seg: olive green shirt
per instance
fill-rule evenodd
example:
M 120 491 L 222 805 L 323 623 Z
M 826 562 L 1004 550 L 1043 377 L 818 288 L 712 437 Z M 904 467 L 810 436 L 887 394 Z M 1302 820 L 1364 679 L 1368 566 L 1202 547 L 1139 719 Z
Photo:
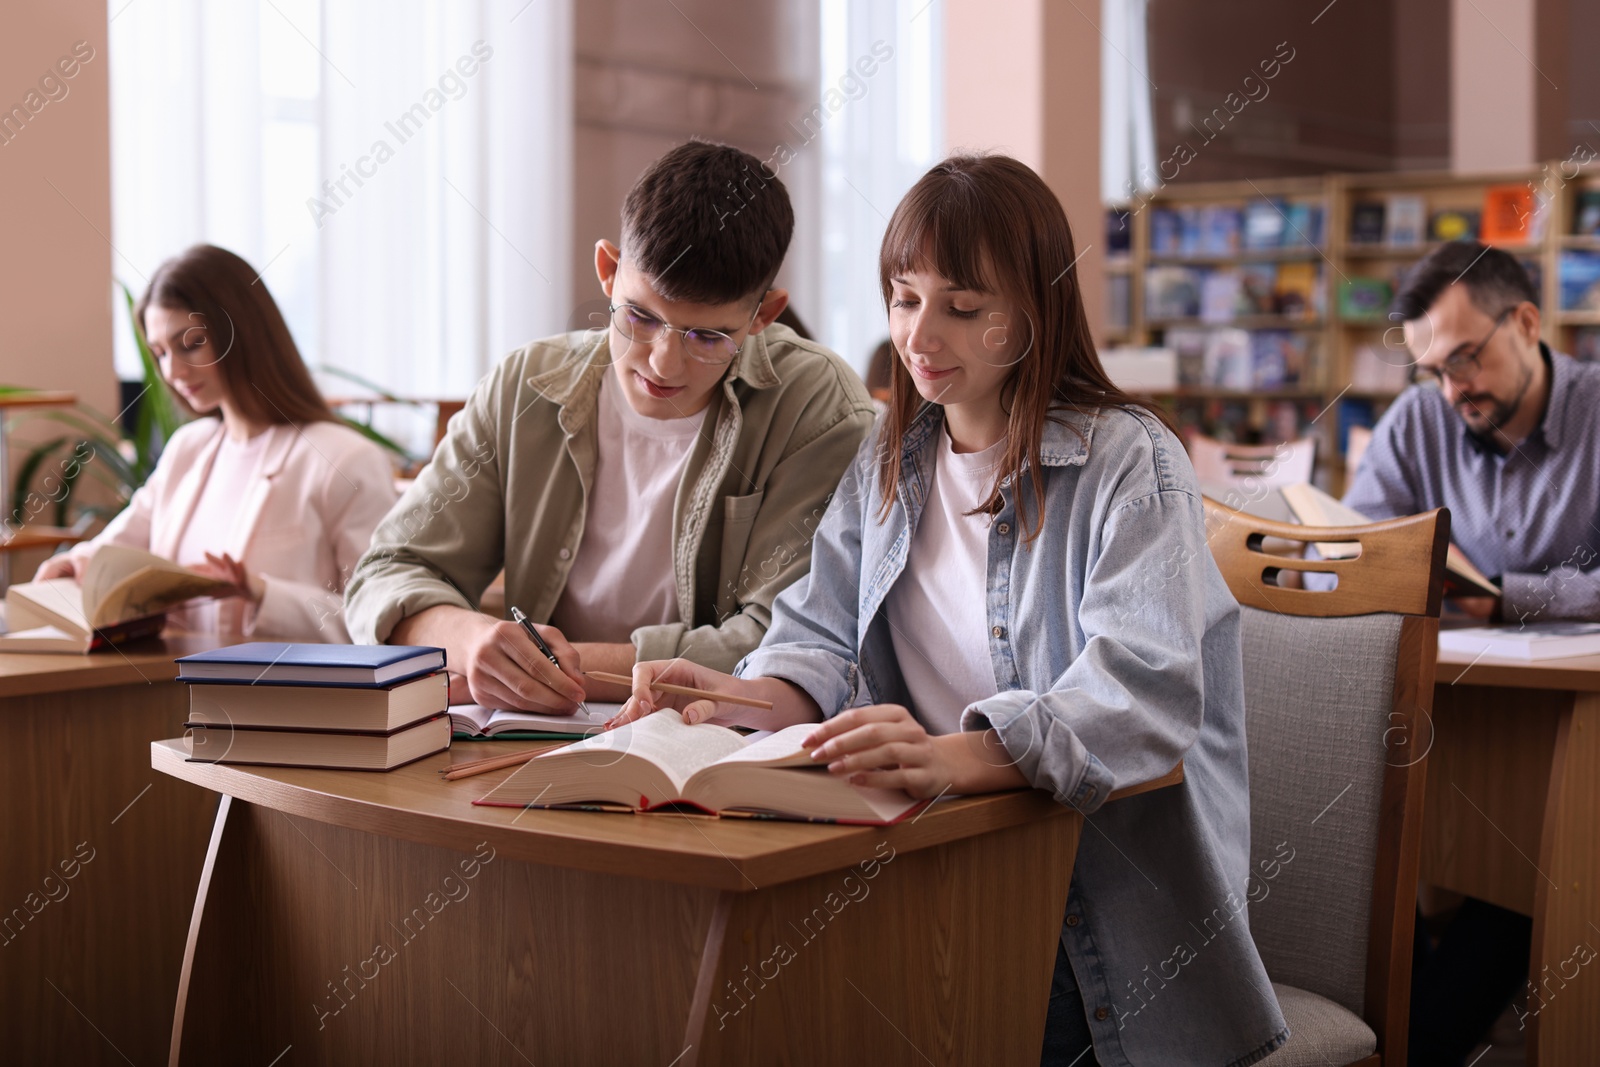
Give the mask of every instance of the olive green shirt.
M 440 604 L 476 610 L 483 591 L 504 567 L 506 604 L 520 606 L 536 623 L 550 620 L 579 549 L 597 457 L 596 416 L 600 381 L 612 371 L 607 332 L 577 332 L 534 342 L 506 357 L 477 387 L 463 410 L 454 416 L 429 465 L 380 524 L 346 588 L 345 617 L 354 642 L 384 642 L 400 620 Z M 672 522 L 672 562 L 681 622 L 638 627 L 630 636 L 639 660 L 684 657 L 726 672 L 762 641 L 776 595 L 809 570 L 811 537 L 840 478 L 872 424 L 874 410 L 860 377 L 835 354 L 778 324 L 748 338 L 713 397 L 677 489 L 672 515 L 638 515 L 637 522 Z

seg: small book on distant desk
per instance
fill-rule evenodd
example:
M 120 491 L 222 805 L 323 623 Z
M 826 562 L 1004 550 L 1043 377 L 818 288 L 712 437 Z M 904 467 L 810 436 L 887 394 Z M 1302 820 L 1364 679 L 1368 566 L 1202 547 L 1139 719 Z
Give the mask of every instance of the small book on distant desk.
M 1491 656 L 1532 661 L 1600 654 L 1600 623 L 1577 621 L 1551 621 L 1535 623 L 1443 629 L 1439 631 L 1438 646 L 1440 651 L 1470 656 Z
M 451 726 L 447 715 L 436 711 L 427 718 L 394 730 L 369 732 L 273 729 L 233 725 L 189 724 L 183 743 L 191 762 L 387 771 L 449 748 Z
M 875 825 L 893 824 L 925 804 L 902 791 L 852 785 L 813 761 L 801 741 L 816 729 L 816 724 L 800 724 L 774 733 L 746 736 L 712 723 L 686 725 L 677 711 L 663 709 L 610 732 L 597 734 L 529 760 L 476 804 L 513 807 L 572 807 L 605 806 L 644 813 L 685 804 L 712 814 Z
M 554 715 L 486 707 L 475 704 L 449 706 L 454 738 L 470 740 L 567 739 L 599 731 L 607 721 L 620 711 L 622 704 L 589 701 L 586 712 L 582 707 L 570 715 Z
M 1373 521 L 1309 483 L 1296 483 L 1281 487 L 1281 495 L 1302 524 L 1312 526 L 1334 526 L 1365 525 Z M 1452 597 L 1502 596 L 1501 588 L 1474 566 L 1452 542 L 1448 549 L 1446 561 L 1445 594 Z M 1343 559 L 1356 557 L 1360 547 L 1353 543 L 1327 542 L 1315 545 L 1323 559 Z
M 7 634 L 0 636 L 0 651 L 85 653 L 161 632 L 167 610 L 189 599 L 229 592 L 229 584 L 134 547 L 107 544 L 95 552 L 80 582 L 70 577 L 15 584 L 6 591 Z
M 426 646 L 303 644 L 250 642 L 178 658 L 179 681 L 219 684 L 348 687 L 382 687 L 445 668 L 445 650 Z

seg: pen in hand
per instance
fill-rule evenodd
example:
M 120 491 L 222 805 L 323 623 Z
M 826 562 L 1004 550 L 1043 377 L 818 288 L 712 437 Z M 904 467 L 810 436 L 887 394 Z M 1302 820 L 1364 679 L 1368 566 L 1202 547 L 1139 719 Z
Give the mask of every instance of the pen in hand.
M 511 606 L 510 613 L 512 620 L 518 623 L 528 635 L 540 652 L 559 670 L 562 666 L 555 654 L 538 633 L 534 626 L 524 612 L 519 607 Z M 589 712 L 585 701 L 579 700 L 579 706 L 587 716 Z

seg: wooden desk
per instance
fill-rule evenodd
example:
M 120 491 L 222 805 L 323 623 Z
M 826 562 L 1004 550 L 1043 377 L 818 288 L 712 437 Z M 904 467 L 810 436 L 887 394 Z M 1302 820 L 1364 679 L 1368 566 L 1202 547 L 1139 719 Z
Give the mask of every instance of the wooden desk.
M 1581 963 L 1600 949 L 1600 655 L 1539 662 L 1440 653 L 1434 700 L 1434 738 L 1429 758 L 1420 877 L 1423 882 L 1477 897 L 1534 917 L 1530 976 L 1536 988 L 1529 1003 L 1527 1054 L 1529 1064 L 1592 1064 L 1600 1054 L 1600 959 Z
M 186 638 L 148 641 L 92 655 L 0 654 L 0 881 L 0 1059 L 17 1063 L 153 1063 L 167 1048 L 172 997 L 181 964 L 183 940 L 216 800 L 204 791 L 150 771 L 145 755 L 149 741 L 183 731 L 188 695 L 174 679 L 173 657 L 215 646 L 215 639 Z
M 435 772 L 452 760 L 448 752 L 387 774 L 185 763 L 180 742 L 151 745 L 154 768 L 225 794 L 195 908 L 173 1029 L 172 1064 L 225 1062 L 246 1047 L 263 1063 L 292 1046 L 295 1063 L 412 1062 L 672 1065 L 777 1062 L 1037 1063 L 1056 943 L 1080 827 L 1080 817 L 1032 790 L 950 801 L 890 829 L 475 807 L 510 771 L 445 783 Z M 482 755 L 477 746 L 462 746 L 459 760 Z

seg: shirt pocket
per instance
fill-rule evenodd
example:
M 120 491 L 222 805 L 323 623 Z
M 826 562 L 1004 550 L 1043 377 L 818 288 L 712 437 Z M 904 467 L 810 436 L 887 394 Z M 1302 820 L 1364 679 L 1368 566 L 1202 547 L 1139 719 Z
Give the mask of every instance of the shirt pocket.
M 720 555 L 719 584 L 716 600 L 716 609 L 719 620 L 735 612 L 743 596 L 767 580 L 759 572 L 758 563 L 746 567 L 745 557 L 748 551 L 754 523 L 763 502 L 764 489 L 749 494 L 725 497 Z

